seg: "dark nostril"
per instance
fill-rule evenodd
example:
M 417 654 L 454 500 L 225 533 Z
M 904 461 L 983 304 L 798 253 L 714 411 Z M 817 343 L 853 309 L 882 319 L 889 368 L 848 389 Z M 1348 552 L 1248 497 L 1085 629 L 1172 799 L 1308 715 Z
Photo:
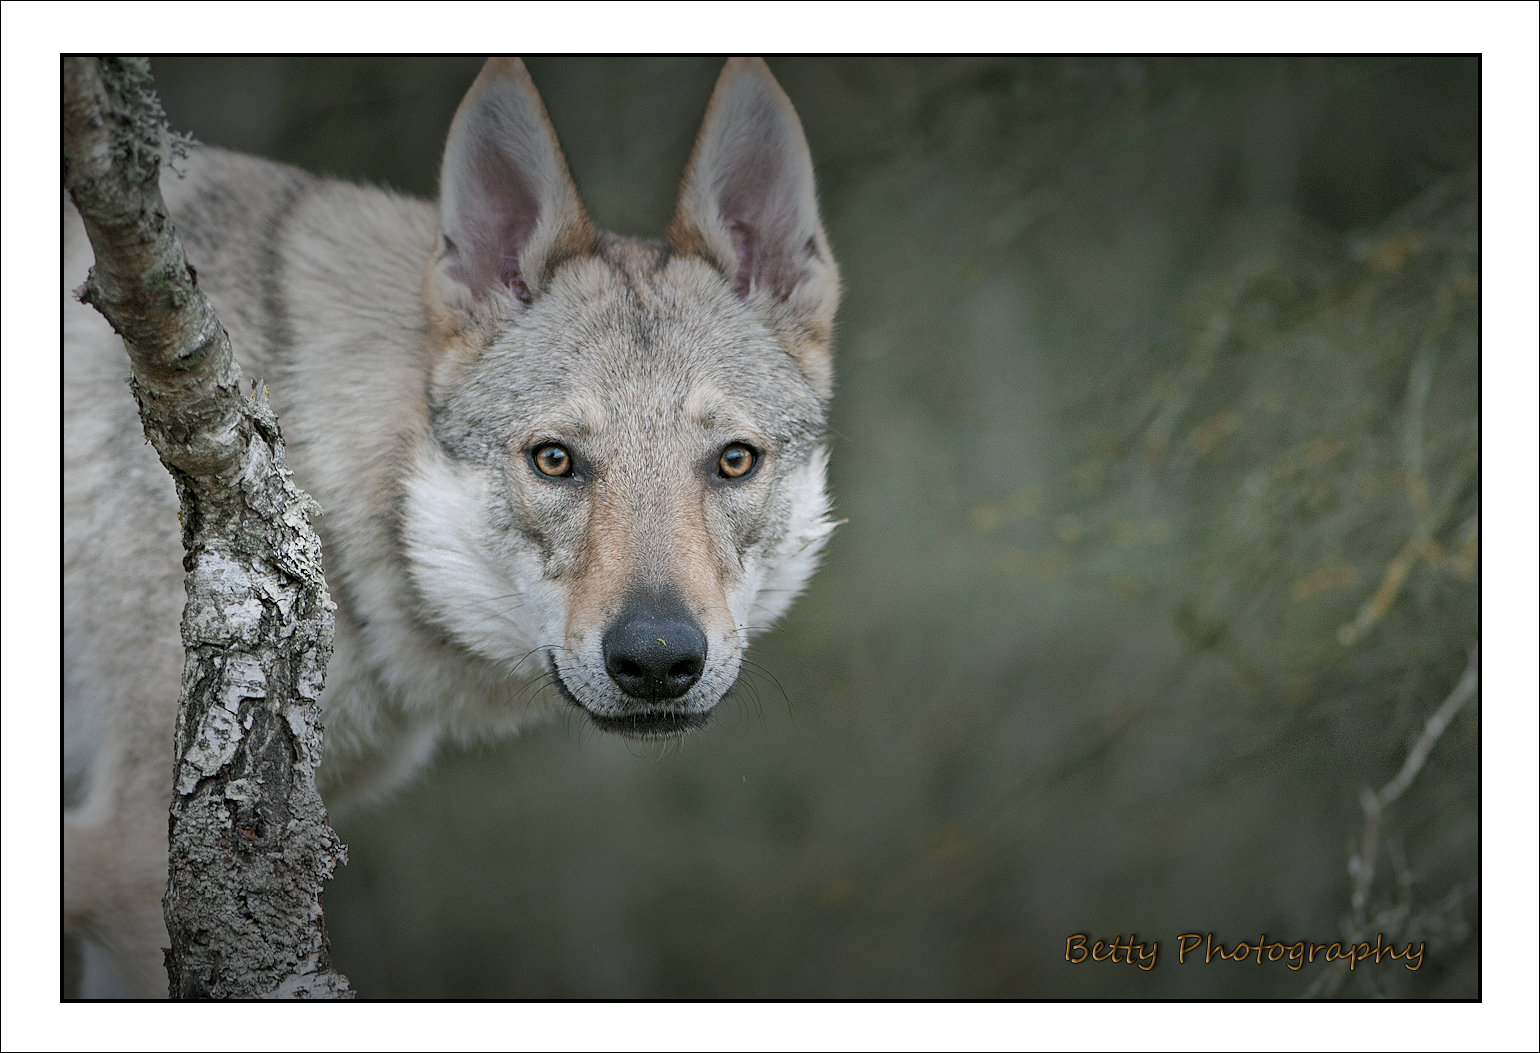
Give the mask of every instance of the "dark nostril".
M 693 659 L 678 661 L 669 669 L 669 676 L 676 678 L 697 678 L 701 675 L 702 663 Z
M 631 603 L 606 632 L 602 641 L 606 670 L 614 682 L 629 696 L 651 702 L 677 698 L 688 692 L 703 674 L 707 652 L 706 638 L 687 611 L 678 602 L 651 600 Z

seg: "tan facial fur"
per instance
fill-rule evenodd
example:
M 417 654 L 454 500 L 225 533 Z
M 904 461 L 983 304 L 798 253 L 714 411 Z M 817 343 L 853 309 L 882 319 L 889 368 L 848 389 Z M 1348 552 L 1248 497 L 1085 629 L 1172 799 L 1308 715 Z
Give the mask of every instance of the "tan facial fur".
M 597 233 L 583 210 L 543 107 L 521 64 L 490 63 L 459 110 L 446 152 L 442 230 L 423 282 L 436 359 L 431 375 L 432 433 L 419 450 L 414 485 L 406 489 L 405 539 L 428 617 L 488 660 L 528 662 L 538 653 L 561 694 L 601 718 L 645 709 L 704 715 L 734 683 L 747 636 L 785 603 L 761 594 L 794 595 L 809 572 L 827 529 L 821 440 L 830 385 L 829 336 L 839 281 L 817 214 L 807 151 L 795 113 L 762 62 L 735 59 L 722 73 L 688 169 L 667 244 Z M 637 645 L 617 656 L 617 640 L 637 618 L 704 638 L 684 657 L 701 669 L 687 690 L 653 667 Z M 716 471 L 723 450 L 734 444 L 754 451 L 754 469 L 735 479 Z M 534 466 L 533 453 L 554 443 L 565 471 L 555 478 Z

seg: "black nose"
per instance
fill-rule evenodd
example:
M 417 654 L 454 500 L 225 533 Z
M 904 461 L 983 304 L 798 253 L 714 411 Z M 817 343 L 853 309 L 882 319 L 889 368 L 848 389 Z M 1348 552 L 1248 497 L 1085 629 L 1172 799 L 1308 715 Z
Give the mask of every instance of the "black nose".
M 606 671 L 626 695 L 650 702 L 678 698 L 690 690 L 703 674 L 707 652 L 706 638 L 687 611 L 675 601 L 635 601 L 629 605 L 605 633 L 602 642 Z

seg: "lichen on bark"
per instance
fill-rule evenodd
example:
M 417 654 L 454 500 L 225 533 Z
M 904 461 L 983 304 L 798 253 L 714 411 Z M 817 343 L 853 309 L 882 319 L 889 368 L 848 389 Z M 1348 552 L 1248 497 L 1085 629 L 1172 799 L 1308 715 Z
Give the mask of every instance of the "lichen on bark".
M 227 334 L 189 267 L 158 187 L 161 158 L 179 148 L 155 102 L 147 60 L 74 58 L 63 62 L 64 181 L 86 226 L 97 259 L 78 297 L 97 308 L 124 340 L 145 432 L 173 477 L 180 498 L 187 599 L 181 629 L 186 655 L 168 782 L 171 791 L 169 881 L 164 903 L 171 942 L 166 958 L 173 998 L 350 998 L 347 979 L 331 969 L 321 902 L 322 885 L 347 858 L 314 785 L 323 736 L 318 700 L 332 646 L 333 610 L 322 572 L 320 544 L 307 519 L 321 510 L 291 479 L 278 422 L 260 384 L 245 392 Z

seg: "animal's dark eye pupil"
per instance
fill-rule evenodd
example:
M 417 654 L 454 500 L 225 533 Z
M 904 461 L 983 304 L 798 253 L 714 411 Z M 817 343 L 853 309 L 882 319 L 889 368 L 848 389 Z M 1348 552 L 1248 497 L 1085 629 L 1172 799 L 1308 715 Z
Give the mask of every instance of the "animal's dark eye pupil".
M 537 467 L 545 476 L 560 477 L 569 474 L 571 470 L 571 458 L 565 448 L 557 444 L 546 444 L 535 451 L 534 458 Z
M 752 450 L 742 444 L 734 444 L 727 447 L 720 456 L 719 463 L 719 469 L 722 475 L 728 478 L 739 478 L 747 474 L 753 466 L 755 456 Z

